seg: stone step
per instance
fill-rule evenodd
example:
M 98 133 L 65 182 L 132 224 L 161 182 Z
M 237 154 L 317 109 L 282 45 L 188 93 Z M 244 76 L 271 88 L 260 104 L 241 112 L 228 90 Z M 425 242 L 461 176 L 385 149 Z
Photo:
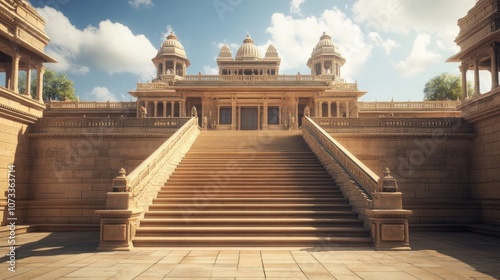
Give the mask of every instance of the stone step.
M 302 236 L 264 236 L 260 237 L 248 236 L 231 236 L 227 237 L 209 236 L 202 238 L 195 236 L 173 237 L 164 236 L 144 237 L 137 237 L 133 240 L 134 246 L 141 247 L 183 247 L 204 246 L 209 247 L 213 246 L 236 247 L 254 246 L 271 247 L 364 247 L 371 246 L 372 242 L 370 237 L 346 237 Z
M 316 197 L 309 198 L 303 197 L 296 197 L 292 198 L 288 197 L 272 198 L 255 198 L 244 196 L 238 197 L 207 197 L 203 199 L 205 204 L 270 204 L 272 203 L 277 204 L 281 204 L 285 203 L 289 204 L 294 203 L 314 203 L 315 205 L 319 205 L 335 203 L 347 204 L 349 203 L 348 199 L 344 198 Z M 168 198 L 157 198 L 153 200 L 153 204 L 179 204 L 186 203 L 191 204 L 198 199 L 195 197 L 182 197 L 178 198 L 170 197 Z
M 355 214 L 349 213 L 351 215 L 339 215 L 339 218 L 299 218 L 249 218 L 245 217 L 231 218 L 212 218 L 208 217 L 198 218 L 191 217 L 179 218 L 156 218 L 155 216 L 141 221 L 141 226 L 150 227 L 192 226 L 203 227 L 228 226 L 258 226 L 272 227 L 295 226 L 318 226 L 359 227 L 363 227 L 363 222 L 359 220 Z
M 255 237 L 262 236 L 284 236 L 288 237 L 295 236 L 312 236 L 347 237 L 368 237 L 370 232 L 366 229 L 358 227 L 324 227 L 302 226 L 285 226 L 265 227 L 255 226 L 228 226 L 206 227 L 197 227 L 193 226 L 185 227 L 177 227 L 173 226 L 167 227 L 142 227 L 137 229 L 136 236 L 140 237 L 163 236 L 175 237 L 184 236 L 195 236 L 202 237 L 217 236 L 221 237 L 242 236 L 251 236 Z
M 199 200 L 184 204 L 180 203 L 158 204 L 153 204 L 148 208 L 153 211 L 168 210 L 177 210 L 188 211 L 193 208 L 202 208 L 206 210 L 223 210 L 242 211 L 247 210 L 247 211 L 270 210 L 317 210 L 315 211 L 324 210 L 351 210 L 351 206 L 347 203 L 342 204 L 340 203 L 333 204 L 329 203 L 256 203 L 247 203 L 243 205 L 239 203 L 234 204 L 228 203 L 206 203 L 207 199 L 201 198 Z
M 362 224 L 356 213 L 348 210 L 320 211 L 304 210 L 299 211 L 283 210 L 266 211 L 262 210 L 252 211 L 239 211 L 221 210 L 217 211 L 202 209 L 202 207 L 194 207 L 182 212 L 177 209 L 168 211 L 147 211 L 144 216 L 149 219 L 141 221 L 141 225 L 144 223 L 169 224 L 174 223 L 179 223 L 187 225 L 188 223 L 221 224 L 239 224 L 254 225 L 258 223 L 266 224 L 266 226 L 298 224 L 312 225 L 325 224 L 341 224 L 358 225 Z

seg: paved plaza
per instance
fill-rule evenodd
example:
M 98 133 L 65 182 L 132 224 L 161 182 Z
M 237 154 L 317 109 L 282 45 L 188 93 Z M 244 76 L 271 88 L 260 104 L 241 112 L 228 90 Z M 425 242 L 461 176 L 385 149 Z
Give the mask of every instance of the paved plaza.
M 15 272 L 10 272 L 7 256 L 2 257 L 2 269 L 0 279 L 385 279 L 500 279 L 500 239 L 484 235 L 469 233 L 411 233 L 412 251 L 377 251 L 369 247 L 347 248 L 324 247 L 307 248 L 137 248 L 129 252 L 104 252 L 96 251 L 98 244 L 98 234 L 93 232 L 73 233 L 51 233 L 38 232 L 17 235 L 16 262 Z M 9 247 L 7 238 L 1 238 L 2 250 L 6 255 Z

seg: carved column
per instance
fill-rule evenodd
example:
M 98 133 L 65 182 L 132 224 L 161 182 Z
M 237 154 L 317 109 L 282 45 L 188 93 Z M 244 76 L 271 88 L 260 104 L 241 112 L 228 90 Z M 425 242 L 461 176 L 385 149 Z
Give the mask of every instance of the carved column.
M 257 106 L 257 130 L 260 130 L 261 128 L 261 107 L 259 106 Z
M 477 58 L 474 62 L 474 95 L 476 96 L 480 95 L 480 84 L 479 67 L 479 61 Z
M 350 102 L 348 101 L 345 102 L 346 110 L 346 118 L 349 118 L 350 116 Z
M 337 118 L 340 118 L 340 104 L 337 100 L 336 105 L 336 112 Z
M 266 100 L 263 105 L 263 118 L 262 122 L 263 124 L 262 128 L 265 130 L 269 129 L 268 128 L 268 103 Z
M 493 90 L 499 86 L 498 64 L 498 46 L 497 44 L 493 44 L 491 51 L 491 79 L 492 81 L 491 90 Z
M 388 168 L 384 169 L 384 177 L 379 178 L 379 186 L 377 192 L 372 194 L 373 204 L 372 209 L 367 209 L 366 213 L 370 220 L 371 233 L 374 245 L 376 249 L 399 249 L 406 250 L 410 249 L 409 242 L 409 232 L 408 219 L 412 212 L 411 210 L 404 210 L 402 207 L 402 193 L 398 192 L 398 188 L 396 179 L 392 177 Z
M 465 62 L 462 62 L 462 63 L 459 67 L 461 74 L 461 81 L 462 89 L 461 100 L 463 101 L 468 98 L 468 94 L 467 77 L 467 73 L 469 65 Z
M 331 116 L 331 104 L 332 104 L 329 100 L 328 105 L 328 118 L 331 118 L 332 114 Z
M 237 102 L 233 101 L 231 103 L 232 108 L 231 109 L 231 130 L 236 130 L 236 125 L 237 121 L 236 116 L 237 115 L 236 110 L 237 110 L 236 103 Z
M 11 90 L 15 92 L 15 93 L 19 93 L 18 83 L 19 71 L 19 64 L 21 57 L 17 54 L 15 54 L 12 58 L 12 74 L 11 72 L 12 77 L 11 82 L 12 80 L 11 89 Z
M 178 117 L 182 117 L 183 116 L 182 113 L 182 101 L 178 101 L 178 110 L 179 108 L 178 113 Z
M 144 101 L 144 106 L 146 109 L 146 115 L 144 116 L 148 117 L 149 115 L 149 109 L 148 104 L 149 106 L 149 101 Z
M 28 67 L 26 71 L 26 88 L 24 94 L 29 97 L 31 98 L 31 83 L 32 75 L 31 66 L 31 62 L 29 62 L 27 67 Z
M 175 117 L 175 102 L 173 101 L 171 101 L 171 117 Z
M 157 116 L 158 110 L 158 101 L 153 101 L 154 105 L 153 111 L 153 115 L 156 119 Z
M 43 78 L 45 70 L 45 67 L 41 64 L 37 66 L 37 87 L 36 100 L 41 103 L 43 103 Z

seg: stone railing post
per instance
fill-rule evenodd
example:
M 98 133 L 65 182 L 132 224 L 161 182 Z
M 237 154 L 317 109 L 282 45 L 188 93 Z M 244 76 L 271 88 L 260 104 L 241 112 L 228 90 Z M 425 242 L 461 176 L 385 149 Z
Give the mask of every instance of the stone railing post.
M 372 209 L 367 209 L 366 213 L 370 220 L 371 233 L 374 245 L 376 249 L 410 249 L 409 240 L 409 234 L 408 217 L 412 214 L 412 210 L 404 210 L 402 207 L 402 193 L 398 192 L 398 188 L 396 178 L 392 177 L 388 168 L 384 169 L 384 176 L 379 179 L 378 191 L 372 194 L 373 204 Z
M 138 208 L 134 199 L 127 179 L 125 170 L 121 168 L 117 177 L 113 181 L 113 192 L 107 192 L 106 206 L 106 210 L 96 210 L 96 214 L 100 217 L 100 237 L 99 250 L 122 250 L 127 251 L 133 248 L 132 240 L 135 235 L 136 229 L 136 224 L 141 212 Z

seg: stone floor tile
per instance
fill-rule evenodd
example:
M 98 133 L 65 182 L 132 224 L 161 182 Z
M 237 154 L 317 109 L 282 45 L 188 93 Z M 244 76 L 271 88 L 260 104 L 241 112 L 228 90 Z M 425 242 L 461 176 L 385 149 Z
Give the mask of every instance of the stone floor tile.
M 415 277 L 404 272 L 399 271 L 386 271 L 382 273 L 378 272 L 369 272 L 366 271 L 362 272 L 356 273 L 358 276 L 365 280 L 401 280 L 399 279 L 411 280 L 416 279 L 414 280 L 420 279 Z

